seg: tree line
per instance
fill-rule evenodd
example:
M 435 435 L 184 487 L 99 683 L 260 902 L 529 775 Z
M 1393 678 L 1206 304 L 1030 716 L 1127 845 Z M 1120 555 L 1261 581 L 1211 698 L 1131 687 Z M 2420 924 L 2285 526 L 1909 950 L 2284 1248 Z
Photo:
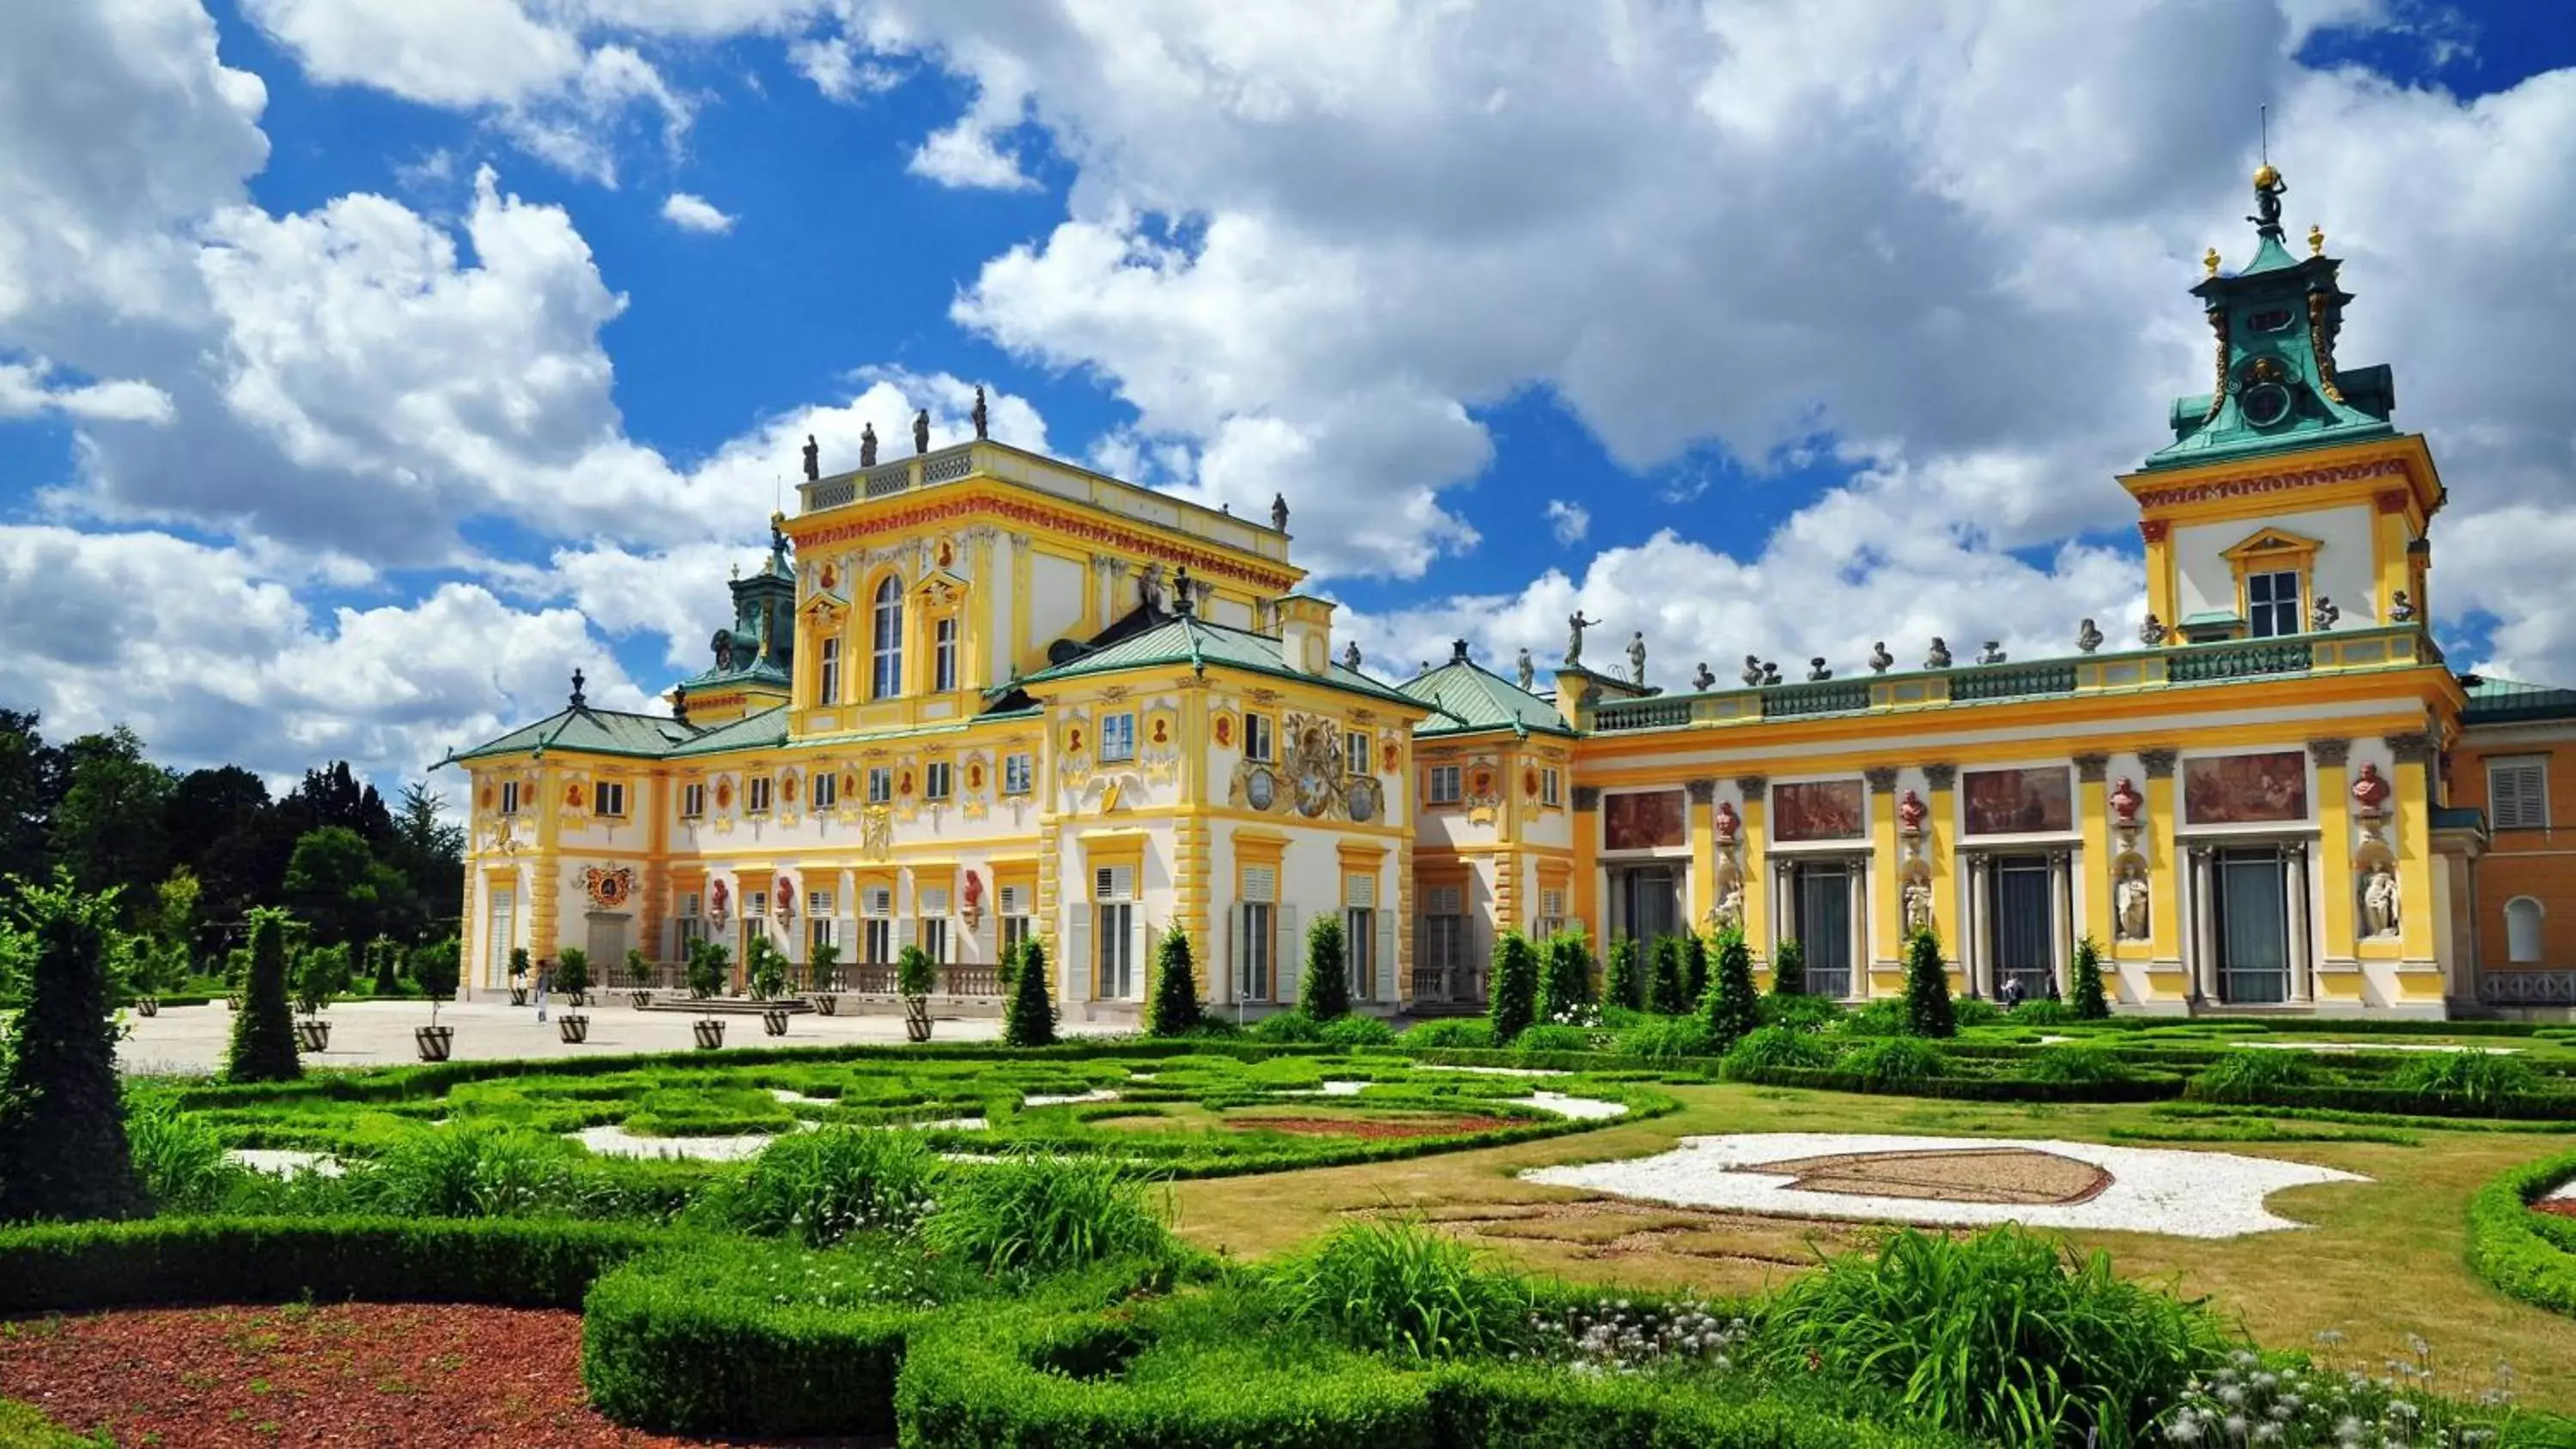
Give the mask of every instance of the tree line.
M 151 761 L 141 738 L 124 726 L 54 744 L 42 737 L 38 713 L 0 709 L 0 905 L 58 875 L 83 895 L 113 895 L 116 929 L 181 938 L 193 963 L 208 962 L 233 945 L 255 908 L 281 907 L 293 913 L 317 945 L 364 947 L 382 939 L 412 944 L 456 933 L 462 886 L 463 827 L 446 819 L 445 802 L 420 781 L 409 783 L 391 806 L 343 760 L 308 770 L 295 788 L 274 797 L 262 777 L 235 764 L 181 771 Z M 174 934 L 173 910 L 185 901 L 188 923 Z

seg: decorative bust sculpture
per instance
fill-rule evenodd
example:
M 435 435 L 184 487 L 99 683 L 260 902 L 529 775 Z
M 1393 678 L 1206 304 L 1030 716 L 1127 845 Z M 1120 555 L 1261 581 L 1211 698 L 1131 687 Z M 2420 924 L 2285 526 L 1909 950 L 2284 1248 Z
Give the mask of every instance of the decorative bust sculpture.
M 1714 687 L 1716 678 L 1705 662 L 1701 661 L 1696 665 L 1692 682 L 1695 691 L 1707 691 Z
M 1830 680 L 1833 676 L 1831 669 L 1826 666 L 1826 659 L 1822 656 L 1811 657 L 1810 666 L 1806 679 L 1810 682 L 1821 682 Z
M 1897 809 L 1901 829 L 1908 834 L 1920 833 L 1928 812 L 1925 804 L 1913 790 L 1906 790 L 1901 797 Z
M 2096 652 L 2105 639 L 2092 618 L 2088 617 L 2081 621 L 2076 641 L 2080 653 L 2089 654 Z
M 1952 666 L 1952 657 L 1944 639 L 1940 636 L 1933 636 L 1924 668 L 1932 670 L 1945 670 Z
M 2389 863 L 2382 860 L 2373 866 L 2364 886 L 2363 907 L 2368 936 L 2389 937 L 2399 934 L 2400 906 L 2397 880 Z
M 1714 821 L 1715 842 L 1721 847 L 1737 844 L 1741 825 L 1740 815 L 1732 802 L 1722 801 L 1715 806 Z
M 2167 641 L 2169 630 L 2155 613 L 2149 612 L 2141 624 L 2138 635 L 2140 642 L 2147 647 L 2159 647 Z
M 1876 641 L 1867 660 L 1872 673 L 1883 674 L 1894 664 L 1894 657 L 1887 649 L 1884 641 Z
M 2385 813 L 2386 803 L 2393 792 L 2390 783 L 2380 775 L 2376 763 L 2364 762 L 2349 792 L 2360 809 L 2359 813 L 2367 817 L 2377 817 Z
M 2121 877 L 2116 890 L 2117 935 L 2123 940 L 2140 941 L 2147 939 L 2149 934 L 2149 887 L 2144 875 L 2133 870 Z
M 2402 589 L 2393 591 L 2389 616 L 2392 623 L 2411 623 L 2416 617 L 2416 609 L 2407 591 Z
M 1764 661 L 1761 666 L 1763 672 L 1762 685 L 1767 686 L 1776 686 L 1782 682 L 1776 663 L 1769 661 Z
M 1998 640 L 1988 640 L 1978 658 L 1977 662 L 1982 665 L 1994 665 L 2006 662 L 2006 655 Z
M 2321 594 L 2317 598 L 2311 614 L 2311 629 L 2315 632 L 2325 632 L 2334 628 L 2340 616 L 2339 607 L 2333 604 L 2329 598 Z
M 1764 681 L 1764 668 L 1757 656 L 1748 653 L 1740 676 L 1744 684 L 1750 687 L 1759 687 Z
M 2134 826 L 2145 801 L 2129 777 L 2123 776 L 2117 779 L 2109 798 L 2116 824 L 2126 826 Z

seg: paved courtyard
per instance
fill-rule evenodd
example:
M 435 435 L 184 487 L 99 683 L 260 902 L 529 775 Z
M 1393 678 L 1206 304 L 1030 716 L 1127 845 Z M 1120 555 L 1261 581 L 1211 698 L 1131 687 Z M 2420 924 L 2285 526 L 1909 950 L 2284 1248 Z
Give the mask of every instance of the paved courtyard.
M 564 1044 L 553 1021 L 538 1022 L 534 1007 L 513 1007 L 497 992 L 491 998 L 451 1003 L 439 1009 L 438 1023 L 455 1027 L 454 1060 L 524 1059 L 692 1050 L 691 1012 L 637 1011 L 621 993 L 586 1008 L 592 1024 L 586 1044 Z M 120 1067 L 131 1074 L 206 1074 L 221 1068 L 235 1015 L 219 1001 L 203 1005 L 170 1007 L 150 1019 L 127 1013 L 131 1034 L 119 1047 Z M 359 1066 L 417 1063 L 413 1029 L 429 1022 L 428 1008 L 418 1001 L 336 1003 L 323 1014 L 332 1027 L 329 1051 L 304 1056 L 310 1067 Z M 767 1037 L 759 1016 L 729 1015 L 725 1051 L 744 1046 L 810 1046 L 899 1042 L 904 1038 L 901 1017 L 890 1010 L 871 1014 L 826 1016 L 811 1012 L 794 1015 L 784 1038 Z M 992 1041 L 1002 1029 L 998 1016 L 935 1019 L 933 1041 Z M 1102 1034 L 1124 1029 L 1114 1024 L 1067 1021 L 1059 1029 L 1068 1034 Z M 549 1015 L 561 1015 L 559 1001 Z

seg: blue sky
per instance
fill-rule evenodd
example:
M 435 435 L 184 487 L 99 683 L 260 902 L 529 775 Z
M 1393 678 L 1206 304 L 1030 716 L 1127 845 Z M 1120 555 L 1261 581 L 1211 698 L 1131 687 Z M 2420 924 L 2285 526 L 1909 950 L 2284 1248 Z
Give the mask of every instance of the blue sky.
M 167 756 L 284 771 L 338 753 L 387 778 L 555 705 L 577 664 L 599 700 L 636 707 L 691 668 L 809 430 L 847 467 L 863 420 L 893 439 L 917 405 L 954 430 L 973 384 L 994 390 L 999 434 L 1248 512 L 1285 492 L 1306 561 L 1380 671 L 1399 676 L 1461 635 L 1489 658 L 1553 645 L 1571 608 L 1647 633 L 1659 679 L 1755 653 L 1786 660 L 1999 637 L 2023 656 L 2063 650 L 2079 616 L 2132 624 L 2143 607 L 2134 533 L 2111 475 L 2156 447 L 2168 399 L 2200 385 L 2191 260 L 2209 243 L 2241 257 L 2256 105 L 2269 103 L 2295 224 L 2322 223 L 2358 296 L 2345 356 L 2397 366 L 2401 424 L 2429 433 L 2455 500 L 2436 530 L 2436 614 L 2457 663 L 2576 680 L 2568 379 L 2576 320 L 2576 17 L 2551 4 L 2271 3 L 1847 7 L 1323 4 L 1279 13 L 1170 0 L 1121 13 L 882 0 L 342 0 L 141 0 L 1 17 L 0 314 L 0 635 L 29 666 L 0 696 L 66 732 L 129 719 Z

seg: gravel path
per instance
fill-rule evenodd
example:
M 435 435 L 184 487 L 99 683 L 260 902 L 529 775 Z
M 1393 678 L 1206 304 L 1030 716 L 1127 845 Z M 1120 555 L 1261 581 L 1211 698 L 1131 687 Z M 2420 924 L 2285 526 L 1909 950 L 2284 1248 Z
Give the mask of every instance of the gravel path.
M 1659 1202 L 1797 1217 L 1968 1226 L 2015 1222 L 2035 1227 L 2153 1232 L 2183 1237 L 2215 1239 L 2303 1226 L 2266 1210 L 2264 1198 L 2282 1188 L 2323 1183 L 2368 1181 L 2354 1174 L 2295 1162 L 2225 1153 L 2129 1147 L 2067 1141 L 1805 1133 L 1768 1133 L 1686 1138 L 1671 1151 L 1630 1161 L 1533 1169 L 1520 1174 L 1525 1180 Z M 1763 1165 L 1840 1154 L 1883 1152 L 1991 1151 L 2000 1147 L 2055 1154 L 2110 1172 L 2112 1182 L 2089 1201 L 2057 1204 L 1983 1203 L 1807 1190 L 1795 1187 L 1796 1173 L 1763 1172 Z

